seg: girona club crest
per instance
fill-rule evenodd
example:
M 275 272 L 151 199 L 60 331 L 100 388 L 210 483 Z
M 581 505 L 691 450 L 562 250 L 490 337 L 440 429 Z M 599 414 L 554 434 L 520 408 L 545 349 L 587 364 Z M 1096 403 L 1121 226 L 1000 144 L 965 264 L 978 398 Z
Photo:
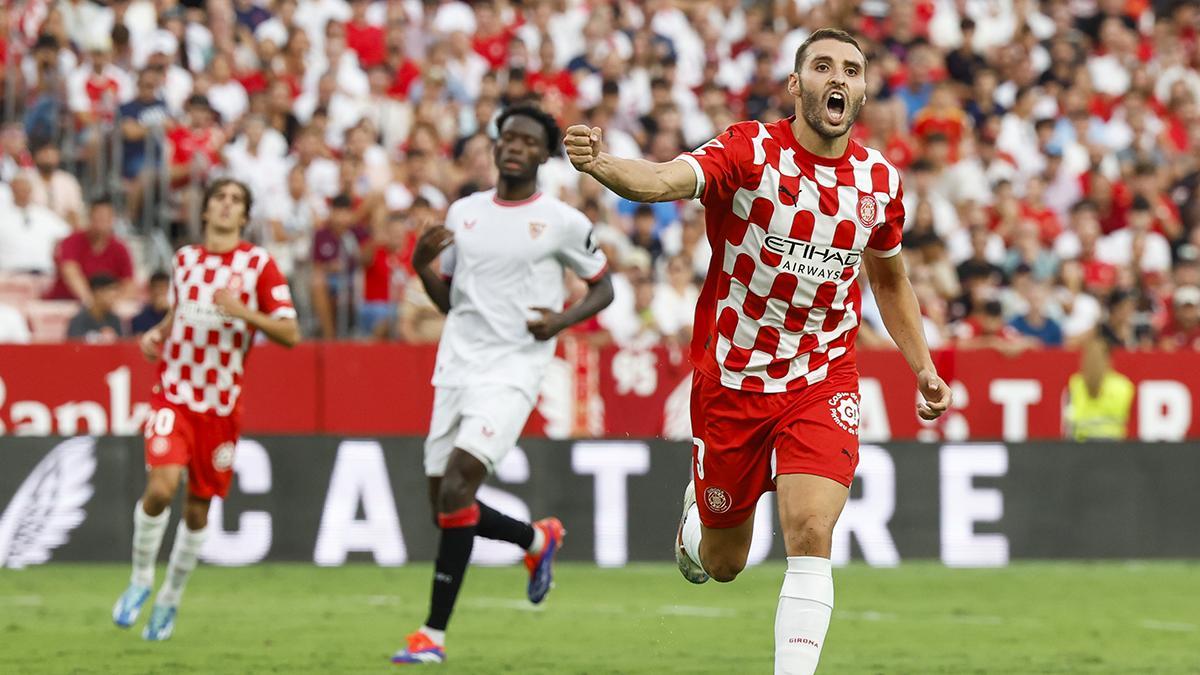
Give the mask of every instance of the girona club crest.
M 859 397 L 857 393 L 839 393 L 829 399 L 830 413 L 833 421 L 844 430 L 857 435 L 860 420 Z
M 529 230 L 531 238 L 536 239 L 543 233 L 546 227 L 546 223 L 535 221 L 531 221 L 529 224 Z
M 870 194 L 864 194 L 860 196 L 858 207 L 858 216 L 860 224 L 865 228 L 870 229 L 877 225 L 878 205 L 874 196 Z
M 731 498 L 727 491 L 721 488 L 713 486 L 706 489 L 704 493 L 704 497 L 709 510 L 714 513 L 723 513 L 729 510 L 732 504 Z

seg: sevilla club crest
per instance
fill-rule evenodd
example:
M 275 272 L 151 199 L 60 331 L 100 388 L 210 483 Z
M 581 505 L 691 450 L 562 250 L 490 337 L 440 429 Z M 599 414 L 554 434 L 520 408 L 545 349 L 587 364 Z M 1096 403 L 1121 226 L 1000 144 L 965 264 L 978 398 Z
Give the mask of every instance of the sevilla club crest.
M 878 209 L 878 205 L 874 196 L 870 194 L 864 194 L 860 196 L 858 207 L 858 216 L 860 224 L 867 229 L 873 228 L 877 223 Z
M 529 224 L 529 230 L 531 238 L 536 239 L 543 233 L 546 227 L 546 223 L 535 221 L 531 221 Z

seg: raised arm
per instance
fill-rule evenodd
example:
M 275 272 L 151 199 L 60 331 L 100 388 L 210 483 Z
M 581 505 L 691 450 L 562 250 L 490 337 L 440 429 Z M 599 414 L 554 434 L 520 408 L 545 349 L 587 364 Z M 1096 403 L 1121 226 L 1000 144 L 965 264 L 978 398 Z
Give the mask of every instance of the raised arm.
M 566 129 L 564 141 L 568 157 L 577 170 L 595 177 L 600 183 L 620 196 L 635 202 L 659 202 L 695 198 L 697 194 L 697 179 L 694 169 L 683 161 L 675 160 L 663 163 L 657 163 L 639 159 L 623 159 L 601 151 L 602 134 L 600 128 L 575 125 Z

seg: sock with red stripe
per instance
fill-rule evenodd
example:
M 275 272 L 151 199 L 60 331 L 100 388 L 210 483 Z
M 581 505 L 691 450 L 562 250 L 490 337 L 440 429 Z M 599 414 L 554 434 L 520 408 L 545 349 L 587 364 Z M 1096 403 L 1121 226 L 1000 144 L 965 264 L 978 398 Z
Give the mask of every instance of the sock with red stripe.
M 535 536 L 535 530 L 532 525 L 509 517 L 481 502 L 478 502 L 480 516 L 477 528 L 477 534 L 482 537 L 509 542 L 517 545 L 526 550 L 530 550 L 534 542 Z
M 468 566 L 480 517 L 480 508 L 477 503 L 450 513 L 438 513 L 438 522 L 441 532 L 433 582 L 430 613 L 425 623 L 426 627 L 439 631 L 445 631 Z

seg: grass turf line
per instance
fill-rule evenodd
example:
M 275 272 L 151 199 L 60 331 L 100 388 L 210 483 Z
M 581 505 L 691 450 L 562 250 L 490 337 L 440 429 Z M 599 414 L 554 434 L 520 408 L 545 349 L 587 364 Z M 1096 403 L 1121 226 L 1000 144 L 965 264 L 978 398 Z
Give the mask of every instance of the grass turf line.
M 857 565 L 835 570 L 836 610 L 823 655 L 821 672 L 835 674 L 1109 673 L 1200 674 L 1200 563 L 1022 563 L 998 570 L 949 569 L 934 563 L 906 563 L 893 570 Z M 244 568 L 200 567 L 189 584 L 173 639 L 157 645 L 140 640 L 150 604 L 135 628 L 125 632 L 112 626 L 109 610 L 128 579 L 127 565 L 53 564 L 24 570 L 0 570 L 0 673 L 381 673 L 394 671 L 387 658 L 426 616 L 431 569 L 428 563 L 382 569 L 365 563 L 330 569 L 298 564 L 267 564 Z M 561 564 L 557 570 L 556 587 L 542 607 L 533 608 L 524 598 L 524 568 L 471 568 L 450 627 L 447 665 L 426 670 L 445 674 L 516 673 L 770 673 L 772 660 L 773 620 L 784 564 L 773 561 L 747 571 L 734 584 L 687 585 L 670 564 L 646 564 L 606 570 L 583 564 Z

